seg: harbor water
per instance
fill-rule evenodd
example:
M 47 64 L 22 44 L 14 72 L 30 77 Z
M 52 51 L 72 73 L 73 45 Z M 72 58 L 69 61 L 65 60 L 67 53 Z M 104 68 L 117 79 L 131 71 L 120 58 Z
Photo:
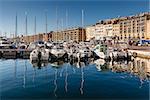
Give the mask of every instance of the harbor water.
M 149 100 L 149 94 L 150 72 L 149 59 L 143 59 L 137 58 L 132 61 L 109 62 L 105 62 L 104 60 L 99 59 L 96 61 L 74 62 L 65 62 L 61 61 L 55 62 L 30 62 L 30 60 L 16 59 L 10 59 L 8 60 L 0 59 L 0 95 L 2 100 L 18 100 L 43 99 L 41 100 L 50 99 L 88 99 L 92 100 L 97 99 L 113 99 L 124 100 L 128 99 L 135 100 Z

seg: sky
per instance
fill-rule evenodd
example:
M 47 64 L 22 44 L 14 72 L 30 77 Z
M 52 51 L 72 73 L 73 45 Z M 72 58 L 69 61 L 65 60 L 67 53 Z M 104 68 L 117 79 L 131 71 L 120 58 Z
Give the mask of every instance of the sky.
M 56 19 L 59 19 L 58 20 L 58 29 L 62 29 L 62 25 L 61 21 L 63 20 L 63 28 L 68 28 L 81 26 L 81 21 L 82 15 L 81 11 L 84 10 L 84 26 L 91 25 L 92 25 L 101 20 L 118 17 L 119 16 L 125 16 L 134 15 L 143 12 L 149 12 L 150 10 L 150 1 L 148 0 L 0 0 L 0 35 L 4 35 L 4 33 L 7 33 L 7 36 L 11 36 L 11 34 L 15 33 L 15 21 L 16 15 L 17 13 L 18 21 L 18 30 L 17 35 L 25 34 L 25 12 L 27 12 L 28 22 L 28 34 L 35 34 L 34 29 L 34 19 L 36 15 L 36 23 L 37 28 L 36 29 L 37 33 L 42 33 L 46 31 L 45 28 L 45 12 L 47 12 L 48 33 L 50 31 L 55 31 L 57 28 Z M 66 11 L 68 14 L 68 25 L 66 25 Z M 57 15 L 58 17 L 56 18 L 56 8 L 57 10 Z

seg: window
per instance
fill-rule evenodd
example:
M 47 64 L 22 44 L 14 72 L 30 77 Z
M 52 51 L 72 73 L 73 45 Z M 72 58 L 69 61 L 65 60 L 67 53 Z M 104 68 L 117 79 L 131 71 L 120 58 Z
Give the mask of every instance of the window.
M 141 27 L 141 31 L 144 32 L 145 31 L 144 27 Z
M 131 33 L 131 28 L 128 28 L 128 33 Z

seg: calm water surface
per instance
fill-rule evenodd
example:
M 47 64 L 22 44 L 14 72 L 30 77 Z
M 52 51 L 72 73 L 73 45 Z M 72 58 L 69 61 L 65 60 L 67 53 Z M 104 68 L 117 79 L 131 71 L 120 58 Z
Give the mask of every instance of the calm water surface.
M 33 99 L 47 99 L 51 98 L 56 99 L 94 99 L 129 99 L 134 100 L 132 99 L 138 100 L 136 99 L 145 100 L 149 100 L 150 66 L 150 60 L 142 60 L 137 57 L 134 61 L 130 62 L 105 62 L 104 60 L 100 60 L 84 62 L 76 63 L 77 62 L 65 63 L 62 61 L 50 63 L 44 62 L 46 63 L 32 63 L 28 60 L 0 60 L 0 94 L 2 100 L 11 99 L 9 100 L 16 99 L 20 100 L 24 98 L 25 100 Z

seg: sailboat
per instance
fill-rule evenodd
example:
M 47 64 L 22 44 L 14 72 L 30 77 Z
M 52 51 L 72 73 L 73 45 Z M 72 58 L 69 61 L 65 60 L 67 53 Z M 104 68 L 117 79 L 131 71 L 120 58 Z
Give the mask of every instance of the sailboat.
M 34 50 L 30 53 L 30 60 L 33 61 L 48 61 L 49 59 L 49 50 L 47 49 L 42 48 L 38 48 Z
M 30 54 L 30 60 L 33 61 L 48 61 L 49 59 L 49 50 L 44 48 L 43 46 L 38 46 L 37 48 L 33 50 Z M 36 33 L 36 16 L 35 18 L 35 35 Z M 46 33 L 47 31 L 47 21 L 46 23 Z M 46 22 L 47 20 L 47 14 L 45 14 L 46 16 Z

